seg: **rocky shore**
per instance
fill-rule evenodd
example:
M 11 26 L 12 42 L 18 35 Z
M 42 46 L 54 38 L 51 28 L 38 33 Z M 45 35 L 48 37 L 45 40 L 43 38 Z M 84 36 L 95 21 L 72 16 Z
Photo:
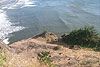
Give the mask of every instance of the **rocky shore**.
M 96 52 L 92 50 L 80 48 L 78 47 L 77 46 L 71 49 L 70 50 L 70 46 L 68 46 L 68 45 L 64 43 L 59 41 L 60 37 L 59 37 L 53 33 L 47 32 L 49 33 L 45 33 L 39 34 L 31 38 L 19 41 L 14 43 L 9 46 L 11 47 L 7 46 L 4 46 L 0 40 L 0 48 L 1 50 L 5 48 L 5 49 L 9 50 L 7 52 L 8 54 L 7 55 L 9 56 L 5 63 L 2 65 L 5 67 L 50 67 L 47 65 L 41 65 L 41 64 L 38 59 L 38 54 L 42 52 L 43 51 L 49 51 L 50 53 L 50 57 L 52 60 L 52 64 L 56 65 L 53 67 L 100 67 L 100 52 Z M 57 47 L 60 46 L 60 48 L 58 49 L 54 49 Z M 3 52 L 2 50 L 1 53 Z

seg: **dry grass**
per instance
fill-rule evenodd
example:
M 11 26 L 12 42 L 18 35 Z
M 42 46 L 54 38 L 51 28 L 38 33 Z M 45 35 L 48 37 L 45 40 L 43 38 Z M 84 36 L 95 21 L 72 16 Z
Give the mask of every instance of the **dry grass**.
M 33 53 L 36 55 L 33 57 L 37 57 L 35 56 L 42 51 L 50 51 L 51 55 L 51 59 L 54 61 L 52 63 L 57 66 L 54 67 L 67 67 L 65 66 L 74 67 L 99 67 L 100 65 L 100 61 L 97 60 L 100 60 L 100 52 L 96 52 L 92 50 L 81 49 L 77 50 L 71 49 L 61 46 L 62 48 L 58 50 L 54 50 L 54 48 L 58 46 L 58 44 L 51 44 L 41 41 L 34 39 L 28 39 L 30 40 L 21 41 L 22 43 L 17 42 L 16 44 L 15 42 L 16 46 L 14 47 L 19 49 L 16 50 L 20 49 L 20 47 L 24 47 L 24 51 L 20 51 L 20 53 L 18 54 L 25 53 L 23 54 L 28 56 L 26 57 L 32 57 L 29 55 L 27 55 Z M 31 46 L 30 50 L 29 48 L 27 48 L 30 44 Z M 13 48 L 14 46 L 14 44 L 12 44 Z M 28 53 L 27 54 L 27 49 L 28 49 Z M 17 44 L 18 43 L 18 46 Z
M 52 61 L 53 59 L 52 63 L 53 65 L 54 63 L 55 67 L 100 67 L 100 52 L 96 52 L 92 50 L 82 48 L 77 50 L 73 49 L 70 49 L 64 46 L 63 46 L 59 45 L 62 47 L 58 50 L 54 50 L 54 48 L 60 46 L 56 43 L 52 43 L 54 44 L 46 43 L 48 42 L 44 39 L 43 41 L 42 38 L 38 38 L 38 39 L 28 38 L 30 39 L 20 41 L 12 44 L 10 46 L 12 47 L 10 48 L 14 50 L 13 52 L 7 51 L 6 54 L 2 54 L 8 57 L 3 65 L 3 67 L 49 67 L 45 65 L 40 65 L 41 61 L 39 64 L 39 60 L 37 58 L 39 53 L 41 53 L 43 51 L 50 51 L 50 56 Z M 39 40 L 40 39 L 41 39 L 41 41 Z M 61 44 L 63 45 L 63 43 Z
M 31 58 L 26 60 L 27 59 L 24 59 L 20 56 L 19 55 L 8 52 L 6 54 L 7 58 L 5 62 L 4 62 L 2 66 L 5 67 L 40 67 L 39 64 L 39 62 L 34 60 L 34 59 Z

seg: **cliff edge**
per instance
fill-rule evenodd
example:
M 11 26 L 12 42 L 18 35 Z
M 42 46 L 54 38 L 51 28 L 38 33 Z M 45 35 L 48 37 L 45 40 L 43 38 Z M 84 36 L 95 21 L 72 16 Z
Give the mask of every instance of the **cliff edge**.
M 39 34 L 34 37 L 27 39 L 16 42 L 10 45 L 10 49 L 13 49 L 14 50 L 13 54 L 11 51 L 12 55 L 11 53 L 10 56 L 9 63 L 5 63 L 6 66 L 10 67 L 14 66 L 12 67 L 49 67 L 51 66 L 46 64 L 42 64 L 41 65 L 42 61 L 40 63 L 40 60 L 38 58 L 40 53 L 44 51 L 49 52 L 50 52 L 50 56 L 49 56 L 52 61 L 51 63 L 55 66 L 52 67 L 100 67 L 100 52 L 96 52 L 92 50 L 90 50 L 79 48 L 77 46 L 77 50 L 76 48 L 70 49 L 68 45 L 67 47 L 67 44 L 60 42 L 59 43 L 59 38 L 61 37 L 59 37 L 54 34 L 49 32 L 50 33 L 45 33 Z M 7 49 L 9 49 L 8 46 Z

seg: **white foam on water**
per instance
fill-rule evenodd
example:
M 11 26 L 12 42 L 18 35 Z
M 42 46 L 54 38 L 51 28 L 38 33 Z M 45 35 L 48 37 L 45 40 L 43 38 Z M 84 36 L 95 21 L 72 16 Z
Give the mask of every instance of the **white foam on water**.
M 0 4 L 1 3 L 5 1 L 7 0 L 0 0 Z
M 9 44 L 9 38 L 7 38 L 2 41 L 6 44 Z
M 33 7 L 37 6 L 36 3 L 37 1 L 24 0 L 18 0 L 18 2 L 14 5 L 13 5 L 7 9 L 11 9 L 22 8 L 29 7 Z
M 0 9 L 7 9 L 11 6 L 15 4 L 17 1 L 18 0 L 0 0 Z
M 2 12 L 1 14 L 0 12 L 0 39 L 4 40 L 4 42 L 8 44 L 7 40 L 9 39 L 7 39 L 5 40 L 6 37 L 8 37 L 8 34 L 11 33 L 24 29 L 24 27 L 18 26 L 13 26 L 13 25 L 7 17 L 6 12 Z

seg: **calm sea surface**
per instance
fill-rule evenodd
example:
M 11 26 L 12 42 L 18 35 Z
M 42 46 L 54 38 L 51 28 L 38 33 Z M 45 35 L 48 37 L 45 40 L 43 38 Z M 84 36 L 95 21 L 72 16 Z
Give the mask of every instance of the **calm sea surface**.
M 72 30 L 76 28 L 80 28 L 86 26 L 94 26 L 96 30 L 100 33 L 100 0 L 8 0 L 10 1 L 4 0 L 0 0 L 0 39 L 4 39 L 9 38 L 9 42 L 11 43 L 16 41 L 31 37 L 36 34 L 41 32 L 45 30 L 56 33 L 58 35 L 60 35 L 66 32 L 68 33 Z

